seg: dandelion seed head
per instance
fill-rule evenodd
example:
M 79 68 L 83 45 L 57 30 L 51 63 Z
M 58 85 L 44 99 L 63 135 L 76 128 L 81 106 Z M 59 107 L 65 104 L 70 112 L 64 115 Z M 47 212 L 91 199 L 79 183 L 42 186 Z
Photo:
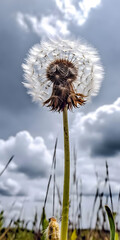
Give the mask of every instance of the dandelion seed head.
M 42 42 L 33 46 L 30 50 L 25 64 L 22 65 L 24 72 L 24 76 L 25 80 L 24 85 L 28 90 L 28 92 L 32 97 L 34 101 L 40 102 L 49 107 L 53 110 L 58 111 L 62 111 L 66 105 L 68 109 L 72 109 L 74 107 L 78 107 L 82 105 L 87 101 L 91 99 L 91 96 L 96 96 L 100 88 L 101 82 L 103 78 L 103 68 L 100 61 L 97 51 L 93 48 L 87 45 L 80 42 L 65 40 L 58 40 L 56 41 Z

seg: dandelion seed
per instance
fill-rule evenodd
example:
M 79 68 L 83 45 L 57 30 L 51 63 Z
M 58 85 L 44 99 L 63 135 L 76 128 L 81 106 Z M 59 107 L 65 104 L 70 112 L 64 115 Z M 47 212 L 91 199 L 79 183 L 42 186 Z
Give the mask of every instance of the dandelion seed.
M 71 109 L 74 107 L 78 107 L 82 105 L 93 96 L 97 95 L 100 87 L 103 76 L 103 69 L 100 63 L 100 59 L 99 58 L 96 50 L 92 48 L 85 44 L 81 44 L 81 42 L 76 42 L 65 40 L 59 40 L 55 42 L 43 42 L 34 46 L 29 52 L 29 54 L 26 60 L 26 64 L 21 65 L 23 66 L 25 79 L 24 86 L 28 89 L 28 93 L 32 96 L 34 101 L 41 102 L 45 105 L 58 112 L 63 111 L 64 107 L 67 107 L 67 109 Z

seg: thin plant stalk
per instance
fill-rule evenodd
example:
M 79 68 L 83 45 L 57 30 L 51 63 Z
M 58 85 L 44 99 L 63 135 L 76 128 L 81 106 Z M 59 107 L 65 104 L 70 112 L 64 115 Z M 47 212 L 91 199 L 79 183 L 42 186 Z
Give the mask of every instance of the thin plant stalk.
M 68 231 L 68 227 L 69 211 L 69 195 L 70 177 L 70 159 L 69 142 L 69 135 L 68 124 L 67 107 L 65 107 L 63 111 L 63 122 L 64 140 L 64 178 L 63 195 L 63 203 L 62 214 L 61 231 L 61 240 L 67 240 Z

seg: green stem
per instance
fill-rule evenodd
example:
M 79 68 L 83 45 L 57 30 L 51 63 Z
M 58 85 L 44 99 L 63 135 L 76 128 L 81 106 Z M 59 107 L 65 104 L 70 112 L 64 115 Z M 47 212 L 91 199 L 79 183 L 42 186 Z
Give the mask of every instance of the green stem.
M 62 215 L 61 232 L 61 240 L 67 240 L 68 230 L 68 226 L 69 208 L 69 194 L 70 176 L 70 160 L 69 143 L 69 139 L 68 122 L 67 111 L 67 107 L 65 107 L 63 111 L 63 121 L 64 139 L 64 179 L 63 196 L 63 204 Z

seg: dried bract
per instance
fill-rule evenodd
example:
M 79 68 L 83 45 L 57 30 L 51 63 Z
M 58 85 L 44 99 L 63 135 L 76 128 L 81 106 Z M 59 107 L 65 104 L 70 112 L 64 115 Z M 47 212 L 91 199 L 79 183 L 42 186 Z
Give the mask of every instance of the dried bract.
M 54 217 L 53 217 L 49 219 L 49 225 L 46 231 L 46 236 L 47 240 L 60 240 L 60 230 L 59 225 L 57 221 Z

